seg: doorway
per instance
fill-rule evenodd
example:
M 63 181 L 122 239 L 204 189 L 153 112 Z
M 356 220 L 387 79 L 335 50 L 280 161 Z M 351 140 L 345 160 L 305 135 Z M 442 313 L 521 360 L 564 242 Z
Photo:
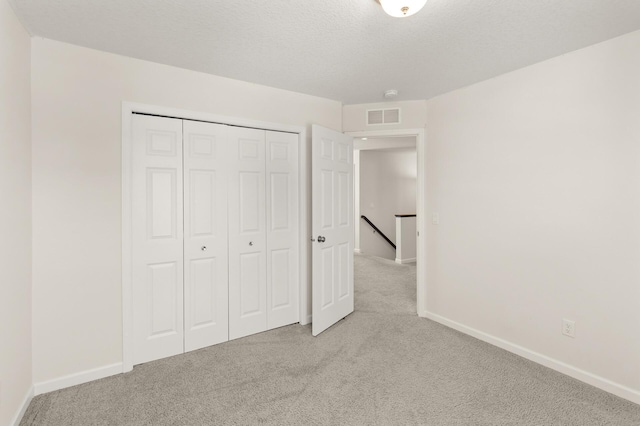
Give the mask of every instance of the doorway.
M 354 151 L 355 233 L 355 251 L 391 260 L 401 264 L 416 263 L 416 205 L 417 157 L 415 136 L 390 138 L 354 138 Z
M 381 138 L 371 137 L 354 138 L 355 248 L 355 264 L 370 263 L 373 259 L 366 260 L 362 259 L 373 257 L 379 260 L 379 269 L 387 265 L 384 273 L 393 277 L 393 281 L 401 284 L 403 294 L 408 283 L 412 299 L 416 300 L 416 284 L 415 279 L 417 234 L 416 218 L 417 153 L 415 136 Z M 360 278 L 367 276 L 367 271 L 360 266 Z M 356 280 L 361 283 L 361 287 L 367 285 L 361 280 Z M 366 287 L 359 290 L 365 291 Z
M 391 130 L 347 132 L 356 141 L 362 141 L 362 138 L 367 138 L 365 142 L 370 146 L 377 144 L 385 144 L 379 140 L 390 139 L 395 140 L 396 143 L 415 144 L 417 162 L 416 169 L 416 202 L 415 206 L 416 238 L 416 309 L 418 316 L 424 317 L 426 313 L 426 244 L 427 232 L 425 219 L 426 203 L 426 176 L 425 172 L 426 142 L 424 129 L 399 129 Z M 370 226 L 367 224 L 363 225 L 362 214 L 358 210 L 358 221 L 356 225 L 356 232 L 360 233 L 363 226 Z M 359 210 L 358 202 L 355 207 Z M 356 241 L 360 236 L 356 234 Z M 397 144 L 395 148 L 401 148 Z

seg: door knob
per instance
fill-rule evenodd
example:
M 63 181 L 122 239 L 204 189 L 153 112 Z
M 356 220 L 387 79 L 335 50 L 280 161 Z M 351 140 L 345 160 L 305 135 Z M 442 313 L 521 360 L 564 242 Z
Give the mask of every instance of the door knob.
M 206 246 L 202 246 L 201 249 L 202 251 L 206 251 L 207 249 L 207 247 Z
M 251 240 L 249 243 L 249 246 L 253 246 L 254 244 Z
M 317 241 L 320 243 L 322 243 L 326 241 L 325 237 L 323 236 L 318 236 Z

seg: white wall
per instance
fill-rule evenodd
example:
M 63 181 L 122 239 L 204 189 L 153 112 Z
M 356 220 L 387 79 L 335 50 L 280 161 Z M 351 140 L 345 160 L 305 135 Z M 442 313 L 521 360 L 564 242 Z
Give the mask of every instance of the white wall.
M 396 237 L 395 241 L 396 245 L 396 254 L 395 261 L 398 263 L 407 263 L 416 261 L 417 243 L 416 235 L 417 231 L 417 223 L 416 216 L 404 217 L 406 216 L 396 217 Z
M 640 402 L 640 180 L 640 54 L 640 32 L 636 32 L 429 100 L 427 104 L 427 164 L 430 210 L 440 212 L 440 226 L 430 225 L 428 310 L 445 318 L 551 358 L 628 388 L 615 388 Z M 561 336 L 561 318 L 576 320 L 576 339 Z
M 416 214 L 416 183 L 417 163 L 416 150 L 411 148 L 400 150 L 360 150 L 360 203 L 360 215 L 365 215 L 370 220 L 391 240 L 395 243 L 396 236 L 395 219 L 395 214 Z M 360 222 L 360 240 L 359 249 L 363 253 L 394 260 L 396 256 L 395 250 L 386 241 L 358 216 L 357 220 Z
M 341 130 L 341 106 L 338 102 L 119 56 L 44 39 L 33 39 L 33 154 L 34 332 L 34 382 L 41 382 L 119 362 L 122 358 L 121 245 L 121 101 L 130 101 L 295 125 L 319 124 Z
M 32 356 L 31 333 L 31 147 L 30 94 L 30 37 L 19 22 L 6 0 L 0 0 L 0 224 L 0 424 L 9 425 L 18 415 L 31 388 Z

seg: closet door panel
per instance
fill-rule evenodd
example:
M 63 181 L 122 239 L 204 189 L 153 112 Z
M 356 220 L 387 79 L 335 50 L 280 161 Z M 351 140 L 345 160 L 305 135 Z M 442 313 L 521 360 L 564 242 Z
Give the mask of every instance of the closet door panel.
M 297 134 L 267 131 L 266 135 L 267 213 L 267 325 L 270 329 L 294 323 L 299 321 L 298 301 L 299 281 L 299 237 L 298 148 L 299 138 Z
M 263 312 L 262 299 L 263 292 L 261 288 L 262 281 L 259 275 L 263 268 L 261 264 L 261 253 L 254 252 L 239 255 L 239 284 L 240 298 L 239 296 L 240 305 L 239 310 L 240 318 L 246 318 L 255 315 L 259 315 Z
M 265 132 L 261 130 L 229 127 L 230 142 L 229 209 L 229 338 L 233 339 L 267 330 L 266 259 L 265 161 Z
M 183 127 L 184 137 L 184 253 L 185 265 L 184 286 L 185 308 L 185 351 L 198 349 L 228 340 L 228 254 L 227 217 L 228 151 L 227 126 L 210 123 L 184 121 Z
M 182 174 L 182 120 L 138 115 L 133 116 L 133 148 L 132 157 L 133 165 L 132 188 L 132 292 L 134 339 L 133 356 L 134 365 L 178 354 L 183 352 L 183 281 Z

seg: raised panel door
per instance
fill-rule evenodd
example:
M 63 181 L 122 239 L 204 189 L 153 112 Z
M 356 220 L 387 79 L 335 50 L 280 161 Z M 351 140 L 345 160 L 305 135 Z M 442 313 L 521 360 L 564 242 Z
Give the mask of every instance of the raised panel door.
M 351 137 L 335 131 L 314 125 L 312 129 L 312 230 L 313 236 L 312 253 L 312 334 L 315 336 L 352 312 L 354 308 L 353 257 L 353 242 L 354 234 L 353 211 L 353 142 Z
M 267 330 L 267 262 L 266 258 L 267 246 L 266 232 L 265 131 L 245 128 L 229 127 L 229 134 L 229 230 L 229 338 L 233 339 Z
M 183 124 L 184 192 L 184 284 L 185 352 L 228 341 L 228 272 L 227 197 L 229 142 L 227 138 L 228 127 L 223 125 L 185 120 Z
M 267 327 L 270 329 L 294 323 L 299 321 L 299 200 L 298 173 L 298 135 L 289 133 L 266 131 L 266 212 L 267 250 L 266 254 L 267 274 Z
M 133 148 L 132 157 L 134 173 L 132 179 L 132 293 L 134 336 L 133 359 L 135 364 L 183 353 L 183 276 L 182 157 L 182 120 L 136 115 L 133 118 Z

